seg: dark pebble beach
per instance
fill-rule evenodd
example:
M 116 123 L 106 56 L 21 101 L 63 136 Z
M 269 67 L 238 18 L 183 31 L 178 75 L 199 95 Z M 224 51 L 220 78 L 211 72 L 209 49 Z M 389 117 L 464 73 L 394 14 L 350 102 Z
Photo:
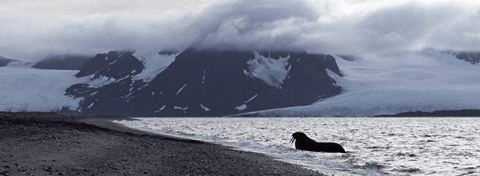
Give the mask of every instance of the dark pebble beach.
M 280 161 L 272 157 L 263 154 L 241 151 L 225 146 L 192 140 L 176 138 L 131 129 L 111 122 L 113 120 L 134 120 L 129 118 L 119 117 L 74 116 L 51 113 L 24 112 L 20 113 L 0 112 L 0 175 L 88 175 L 217 175 L 324 175 L 315 171 L 304 168 L 300 166 Z

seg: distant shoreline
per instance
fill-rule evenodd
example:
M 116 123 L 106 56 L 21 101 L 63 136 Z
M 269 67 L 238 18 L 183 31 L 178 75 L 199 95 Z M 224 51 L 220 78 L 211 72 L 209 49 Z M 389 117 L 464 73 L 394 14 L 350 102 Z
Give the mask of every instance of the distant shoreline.
M 324 175 L 315 171 L 307 169 L 301 166 L 279 161 L 272 157 L 262 154 L 235 150 L 230 147 L 193 140 L 175 138 L 136 130 L 111 122 L 113 120 L 135 120 L 127 117 L 107 116 L 60 115 L 55 113 L 29 112 L 14 113 L 10 112 L 0 112 L 0 175 L 152 175 Z
M 418 111 L 408 112 L 404 112 L 396 114 L 390 115 L 387 114 L 371 116 L 365 116 L 368 117 L 480 117 L 480 110 L 474 109 L 464 109 L 462 110 L 442 110 L 430 112 Z M 236 114 L 227 116 L 228 117 L 283 117 L 281 116 L 275 116 L 278 114 L 282 114 L 280 113 L 264 113 L 268 111 L 260 111 L 256 112 L 252 112 L 240 114 Z M 317 116 L 304 116 L 306 117 L 315 117 Z M 345 116 L 338 116 L 341 117 L 347 117 Z M 324 118 L 322 117 L 317 117 L 319 118 Z M 291 116 L 294 117 L 298 117 L 296 116 Z
M 408 112 L 400 113 L 393 115 L 383 115 L 373 116 L 376 117 L 480 117 L 480 110 L 466 109 L 464 110 L 444 110 L 429 112 L 418 111 L 412 112 Z

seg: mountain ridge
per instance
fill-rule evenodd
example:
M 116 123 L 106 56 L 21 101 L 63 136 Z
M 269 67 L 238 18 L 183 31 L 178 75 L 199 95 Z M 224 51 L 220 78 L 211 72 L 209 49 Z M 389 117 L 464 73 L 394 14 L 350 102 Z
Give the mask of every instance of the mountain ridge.
M 393 53 L 380 61 L 363 56 L 312 54 L 302 51 L 249 51 L 203 50 L 189 48 L 181 51 L 146 50 L 142 51 L 114 51 L 97 54 L 97 61 L 106 61 L 102 64 L 91 64 L 99 67 L 84 66 L 91 70 L 80 77 L 81 70 L 48 70 L 28 69 L 32 63 L 12 61 L 5 68 L 1 68 L 2 95 L 4 102 L 0 102 L 2 110 L 25 111 L 55 111 L 59 109 L 67 114 L 141 116 L 234 116 L 244 114 L 258 116 L 369 116 L 398 114 L 404 112 L 430 112 L 446 110 L 479 109 L 476 95 L 478 63 L 470 62 L 476 56 L 474 52 L 468 55 L 430 50 L 411 53 Z M 415 59 L 426 59 L 421 64 L 415 65 Z M 468 60 L 458 58 L 461 56 L 468 56 Z
M 7 64 L 13 61 L 14 61 L 16 60 L 6 58 L 1 56 L 0 57 L 0 67 L 1 67 L 9 65 Z
M 93 70 L 85 71 L 92 68 L 88 64 L 76 75 L 77 77 L 90 76 L 92 80 L 103 79 L 114 81 L 100 87 L 95 87 L 88 84 L 75 84 L 66 90 L 66 95 L 74 97 L 83 97 L 79 111 L 89 114 L 172 116 L 220 116 L 232 114 L 239 112 L 308 104 L 317 101 L 318 99 L 338 94 L 342 90 L 326 72 L 327 67 L 337 74 L 341 74 L 332 56 L 319 54 L 309 54 L 305 52 L 268 52 L 200 50 L 189 48 L 179 53 L 171 64 L 149 81 L 133 79 L 145 68 L 138 65 L 123 72 L 128 74 L 107 74 L 105 70 L 117 73 L 115 64 L 119 63 L 123 58 L 130 58 L 129 63 L 142 63 L 130 53 L 123 53 L 122 57 L 113 57 L 115 55 L 98 55 L 88 62 L 109 61 L 101 64 Z
M 83 55 L 79 55 L 68 54 L 64 55 L 54 55 L 48 56 L 33 65 L 32 68 L 41 69 L 46 69 L 65 70 L 80 70 L 86 62 L 92 58 L 91 56 Z

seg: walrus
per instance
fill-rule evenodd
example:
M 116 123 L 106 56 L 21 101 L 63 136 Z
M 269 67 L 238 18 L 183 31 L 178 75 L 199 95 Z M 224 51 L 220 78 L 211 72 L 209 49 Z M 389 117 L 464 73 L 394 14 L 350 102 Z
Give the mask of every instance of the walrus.
M 343 153 L 347 153 L 344 149 L 340 144 L 336 143 L 329 143 L 317 142 L 314 140 L 310 138 L 302 132 L 296 132 L 291 135 L 294 137 L 290 140 L 290 144 L 291 143 L 295 142 L 295 148 L 299 150 L 303 150 L 319 152 Z

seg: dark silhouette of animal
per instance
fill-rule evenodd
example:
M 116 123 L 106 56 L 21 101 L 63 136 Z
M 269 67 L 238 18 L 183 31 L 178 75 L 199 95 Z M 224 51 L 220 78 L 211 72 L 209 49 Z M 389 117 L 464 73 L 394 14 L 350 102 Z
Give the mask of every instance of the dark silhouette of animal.
M 291 143 L 295 142 L 295 148 L 299 150 L 303 150 L 319 152 L 343 153 L 347 153 L 344 149 L 340 144 L 336 143 L 329 143 L 317 142 L 314 140 L 310 138 L 302 132 L 296 132 L 291 135 L 294 137 L 290 140 L 290 144 Z

